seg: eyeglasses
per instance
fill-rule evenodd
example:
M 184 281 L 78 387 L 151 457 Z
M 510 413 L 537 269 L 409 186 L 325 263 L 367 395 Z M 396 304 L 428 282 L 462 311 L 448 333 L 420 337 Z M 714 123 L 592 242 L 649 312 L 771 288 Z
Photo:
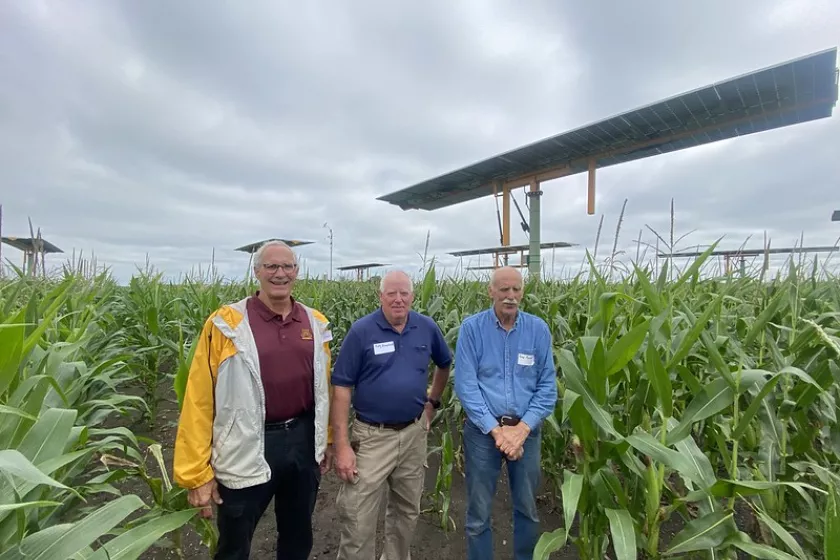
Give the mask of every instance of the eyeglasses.
M 296 269 L 297 265 L 295 264 L 285 264 L 267 263 L 262 265 L 265 269 L 272 273 L 276 273 L 281 267 L 286 274 L 290 273 Z

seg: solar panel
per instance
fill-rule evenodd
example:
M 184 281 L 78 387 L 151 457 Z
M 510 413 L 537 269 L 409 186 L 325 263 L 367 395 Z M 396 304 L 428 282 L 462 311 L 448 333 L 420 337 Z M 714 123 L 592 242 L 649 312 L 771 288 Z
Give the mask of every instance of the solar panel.
M 590 160 L 594 159 L 599 168 L 684 149 L 738 136 L 742 136 L 831 116 L 838 97 L 836 58 L 837 49 L 833 48 L 706 86 L 548 138 L 382 196 L 377 198 L 405 209 L 433 210 L 493 194 L 495 183 L 524 181 L 510 186 L 524 186 L 533 175 L 550 174 L 541 181 L 587 171 Z
M 381 263 L 365 263 L 363 264 L 351 265 L 347 265 L 342 267 L 338 267 L 337 270 L 343 270 L 341 271 L 352 270 L 360 270 L 370 268 L 378 267 L 387 266 L 387 264 Z
M 711 256 L 722 256 L 737 257 L 758 256 L 766 254 L 790 254 L 803 253 L 826 252 L 832 252 L 837 251 L 840 247 L 836 246 L 815 246 L 811 247 L 771 248 L 765 249 L 748 249 L 718 250 L 710 253 Z M 694 251 L 692 252 L 658 253 L 659 258 L 674 257 L 696 257 L 702 255 L 705 251 Z
M 530 250 L 530 245 L 526 244 L 524 245 L 502 246 L 488 248 L 474 249 L 447 253 L 450 255 L 458 257 L 465 256 L 473 256 L 487 254 L 512 254 Z M 560 248 L 565 248 L 575 246 L 575 244 L 559 241 L 561 242 L 548 242 L 539 244 L 541 249 Z
M 254 253 L 265 243 L 269 241 L 281 241 L 292 247 L 310 244 L 314 243 L 310 241 L 295 240 L 285 239 L 273 238 L 245 245 L 236 249 L 236 251 L 240 251 L 248 253 Z
M 30 237 L 26 238 L 22 238 L 13 236 L 5 236 L 1 238 L 3 243 L 5 243 L 22 251 L 26 252 L 34 250 L 36 240 Z M 44 253 L 63 253 L 63 251 L 58 247 L 43 238 L 39 240 Z

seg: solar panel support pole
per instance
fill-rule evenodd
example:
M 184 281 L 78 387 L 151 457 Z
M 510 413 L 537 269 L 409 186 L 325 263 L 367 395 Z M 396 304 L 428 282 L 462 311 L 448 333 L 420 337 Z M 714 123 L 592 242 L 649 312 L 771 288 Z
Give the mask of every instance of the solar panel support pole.
M 510 235 L 510 187 L 504 184 L 502 191 L 503 200 L 502 209 L 502 224 L 503 228 L 502 235 L 502 246 L 508 246 L 511 244 Z M 508 263 L 508 255 L 504 253 L 503 260 L 506 266 Z
M 587 208 L 588 215 L 593 215 L 595 212 L 595 181 L 596 161 L 590 158 L 588 168 L 588 185 Z
M 36 274 L 36 254 L 34 250 L 26 250 L 24 254 L 25 262 L 26 263 L 25 268 L 24 274 L 29 275 L 34 277 Z
M 530 190 L 526 195 L 530 198 L 529 202 L 530 214 L 529 218 L 530 226 L 530 232 L 528 262 L 529 275 L 539 279 L 540 275 L 540 252 L 541 248 L 540 235 L 541 226 L 540 221 L 540 200 L 542 192 L 539 188 L 539 184 L 536 179 L 531 181 Z

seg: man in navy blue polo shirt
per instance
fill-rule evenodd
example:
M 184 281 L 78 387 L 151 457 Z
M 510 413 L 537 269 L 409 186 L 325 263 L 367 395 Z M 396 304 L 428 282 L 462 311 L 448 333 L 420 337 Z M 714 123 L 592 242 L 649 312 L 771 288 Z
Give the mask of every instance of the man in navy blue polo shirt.
M 531 560 L 539 534 L 539 520 L 536 505 L 536 494 L 540 479 L 540 428 L 544 419 L 553 413 L 557 399 L 556 374 L 552 351 L 552 338 L 547 324 L 541 318 L 518 309 L 523 293 L 522 275 L 513 267 L 504 267 L 494 271 L 488 290 L 494 306 L 465 319 L 462 323 L 456 347 L 455 391 L 466 414 L 463 437 L 467 494 L 466 530 L 467 560 L 493 560 L 493 545 L 491 523 L 491 506 L 502 464 L 507 464 L 513 506 L 514 542 L 514 560 Z
M 383 485 L 388 488 L 383 558 L 390 560 L 409 560 L 409 548 L 419 514 L 427 446 L 427 434 L 449 376 L 451 354 L 440 329 L 431 318 L 411 310 L 413 291 L 411 279 L 402 271 L 391 271 L 383 277 L 380 287 L 380 309 L 355 321 L 349 330 L 341 346 L 331 379 L 334 393 L 331 408 L 336 473 L 343 482 L 336 497 L 341 532 L 337 560 L 374 560 L 376 526 L 379 514 Z M 351 396 L 356 415 L 352 427 L 347 429 Z M 436 365 L 431 388 L 428 390 L 430 361 Z

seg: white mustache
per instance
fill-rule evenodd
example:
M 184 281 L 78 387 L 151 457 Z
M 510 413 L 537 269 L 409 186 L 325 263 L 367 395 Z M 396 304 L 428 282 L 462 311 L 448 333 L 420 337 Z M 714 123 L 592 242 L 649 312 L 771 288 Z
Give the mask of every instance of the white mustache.
M 517 302 L 515 299 L 505 298 L 503 301 L 503 303 L 517 304 Z

